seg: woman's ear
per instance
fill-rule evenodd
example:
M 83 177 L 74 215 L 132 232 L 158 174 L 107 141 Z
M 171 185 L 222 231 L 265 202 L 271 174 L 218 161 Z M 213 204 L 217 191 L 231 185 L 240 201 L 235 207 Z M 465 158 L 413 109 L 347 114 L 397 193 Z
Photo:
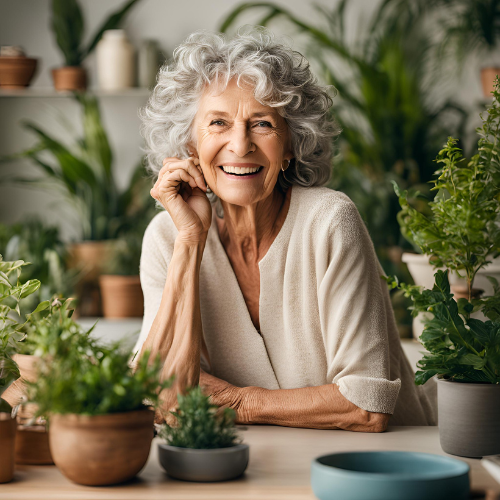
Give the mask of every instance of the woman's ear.
M 187 145 L 187 147 L 189 154 L 198 158 L 198 153 L 196 148 L 191 141 Z

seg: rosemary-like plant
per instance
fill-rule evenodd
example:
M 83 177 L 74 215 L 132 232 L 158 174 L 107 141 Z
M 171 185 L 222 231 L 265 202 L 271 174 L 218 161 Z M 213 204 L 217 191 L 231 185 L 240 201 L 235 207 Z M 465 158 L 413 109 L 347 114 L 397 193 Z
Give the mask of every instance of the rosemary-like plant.
M 124 349 L 123 342 L 116 342 L 108 346 L 100 343 L 90 336 L 92 329 L 86 332 L 71 319 L 67 300 L 62 304 L 53 304 L 50 313 L 37 324 L 35 330 L 36 352 L 43 355 L 38 365 L 38 376 L 36 382 L 28 383 L 28 400 L 38 404 L 37 415 L 50 418 L 50 414 L 75 414 L 98 415 L 131 411 L 157 405 L 160 391 L 171 385 L 171 380 L 160 382 L 161 363 L 158 357 L 153 363 L 149 364 L 147 355 L 141 357 L 133 369 L 129 364 L 129 349 Z
M 185 395 L 178 394 L 178 410 L 172 413 L 177 419 L 176 426 L 163 425 L 159 433 L 161 437 L 165 439 L 168 445 L 179 447 L 197 449 L 212 449 L 230 447 L 239 443 L 237 432 L 234 422 L 236 415 L 234 410 L 230 408 L 223 408 L 219 409 L 217 405 L 211 404 L 209 397 L 204 395 L 201 388 L 197 386 L 188 390 Z

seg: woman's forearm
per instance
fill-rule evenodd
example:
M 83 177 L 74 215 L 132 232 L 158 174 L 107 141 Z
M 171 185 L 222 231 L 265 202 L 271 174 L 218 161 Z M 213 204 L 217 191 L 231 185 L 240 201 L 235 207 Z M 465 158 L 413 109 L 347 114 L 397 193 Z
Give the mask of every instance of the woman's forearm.
M 202 340 L 202 326 L 199 293 L 199 272 L 206 239 L 198 242 L 186 241 L 178 237 L 175 241 L 173 255 L 168 267 L 167 275 L 160 306 L 147 338 L 142 347 L 140 355 L 149 350 L 151 361 L 159 354 L 163 364 L 161 376 L 162 381 L 175 375 L 174 385 L 170 393 L 182 392 L 186 387 L 197 385 L 200 372 L 200 355 Z
M 365 411 L 352 403 L 341 394 L 337 385 L 332 384 L 294 389 L 287 389 L 269 390 L 258 387 L 237 387 L 202 371 L 199 384 L 205 387 L 213 402 L 220 406 L 229 406 L 237 411 L 237 423 L 244 424 L 267 424 L 294 427 L 325 429 L 341 429 L 364 432 L 382 432 L 386 430 L 390 415 Z
M 329 384 L 320 386 L 291 389 L 269 390 L 257 387 L 242 388 L 242 405 L 239 414 L 246 423 L 270 424 L 294 427 L 302 427 L 322 429 L 341 429 L 365 432 L 383 432 L 386 428 L 390 415 L 368 412 L 358 407 L 345 398 L 340 392 L 337 384 Z

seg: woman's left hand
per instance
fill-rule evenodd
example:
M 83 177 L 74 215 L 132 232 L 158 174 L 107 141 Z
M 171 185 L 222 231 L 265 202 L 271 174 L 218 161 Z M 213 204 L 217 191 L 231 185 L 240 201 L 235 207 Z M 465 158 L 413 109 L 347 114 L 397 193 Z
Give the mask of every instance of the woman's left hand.
M 201 370 L 199 384 L 202 388 L 205 395 L 210 396 L 212 402 L 220 407 L 224 406 L 233 408 L 238 413 L 243 410 L 244 396 L 243 388 L 238 387 L 205 372 L 206 371 Z

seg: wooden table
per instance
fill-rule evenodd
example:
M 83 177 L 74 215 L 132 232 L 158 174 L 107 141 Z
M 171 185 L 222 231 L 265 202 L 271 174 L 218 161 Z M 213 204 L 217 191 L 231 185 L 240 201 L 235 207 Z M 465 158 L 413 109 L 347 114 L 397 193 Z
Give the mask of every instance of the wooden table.
M 397 450 L 423 452 L 445 455 L 440 446 L 437 427 L 390 427 L 387 432 L 380 434 L 371 434 L 334 430 L 322 430 L 300 429 L 269 426 L 250 426 L 242 434 L 244 441 L 250 445 L 250 463 L 245 475 L 239 479 L 222 483 L 188 483 L 168 478 L 159 465 L 155 438 L 147 465 L 135 480 L 125 485 L 110 487 L 87 487 L 73 484 L 62 475 L 55 466 L 17 466 L 14 482 L 0 485 L 0 500 L 82 499 L 141 499 L 217 500 L 226 499 L 290 500 L 315 499 L 310 484 L 310 464 L 314 457 L 331 452 L 358 450 Z M 500 486 L 481 465 L 477 459 L 462 459 L 471 465 L 471 482 L 474 489 L 489 490 L 487 500 L 500 499 Z

